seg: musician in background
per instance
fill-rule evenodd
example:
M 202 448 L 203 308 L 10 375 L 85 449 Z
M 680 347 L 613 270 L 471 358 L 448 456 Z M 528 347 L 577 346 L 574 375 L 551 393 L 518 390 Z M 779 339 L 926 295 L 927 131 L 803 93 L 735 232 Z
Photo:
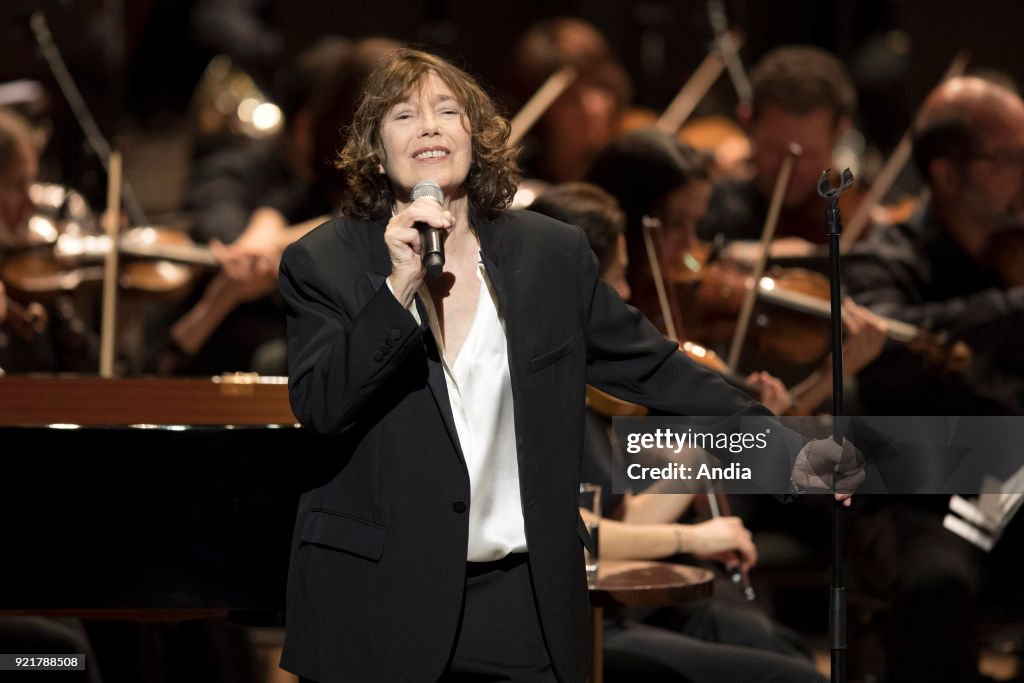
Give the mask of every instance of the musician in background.
M 349 42 L 335 35 L 322 39 L 302 53 L 279 74 L 276 100 L 284 115 L 285 127 L 278 138 L 269 140 L 238 138 L 206 154 L 197 153 L 185 193 L 184 208 L 192 218 L 191 235 L 195 241 L 205 244 L 216 240 L 228 245 L 239 238 L 253 221 L 255 212 L 261 207 L 277 207 L 278 203 L 291 205 L 295 202 L 290 197 L 313 184 L 313 122 L 312 103 L 316 95 L 316 82 L 345 56 L 350 47 Z
M 525 177 L 555 183 L 582 180 L 593 159 L 618 133 L 619 119 L 631 99 L 631 86 L 628 76 L 605 39 L 595 27 L 577 18 L 557 18 L 538 23 L 524 34 L 513 49 L 508 84 L 510 110 L 515 111 L 555 73 L 564 66 L 572 66 L 576 71 L 576 79 L 546 111 L 525 140 L 521 161 Z
M 1024 323 L 1024 296 L 1019 267 L 1000 259 L 1014 256 L 1024 222 L 1024 102 L 1019 95 L 1000 84 L 975 77 L 958 77 L 945 81 L 929 93 L 913 129 L 913 159 L 931 195 L 906 223 L 879 228 L 844 260 L 847 291 L 870 309 L 968 343 L 975 358 L 968 370 L 959 373 L 915 355 L 903 346 L 888 348 L 876 364 L 861 373 L 861 396 L 872 415 L 1020 415 L 1024 406 L 1024 355 L 1018 334 Z M 1000 606 L 1021 603 L 1015 545 L 1019 549 L 1021 526 L 1016 519 L 989 557 L 941 526 L 949 497 L 915 495 L 866 502 L 850 536 L 852 587 L 886 598 L 893 608 L 884 615 L 889 680 L 976 681 L 977 654 L 972 630 L 986 590 L 991 590 Z
M 862 377 L 862 396 L 873 414 L 903 414 L 911 405 L 916 414 L 1021 414 L 1024 410 L 1024 352 L 1018 338 L 1024 323 L 1024 296 L 1019 267 L 1008 261 L 1001 270 L 999 258 L 1011 258 L 1021 250 L 1024 221 L 1024 104 L 1017 94 L 995 83 L 970 76 L 948 80 L 933 91 L 922 108 L 914 133 L 914 161 L 932 196 L 907 223 L 882 229 L 845 261 L 846 291 L 875 312 L 948 334 L 950 340 L 961 340 L 973 349 L 976 362 L 964 373 L 948 373 L 897 347 L 887 351 L 880 364 Z
M 588 174 L 588 180 L 615 196 L 626 215 L 627 256 L 631 265 L 628 280 L 632 303 L 660 328 L 665 330 L 664 317 L 656 295 L 656 286 L 643 238 L 644 219 L 655 224 L 652 235 L 669 297 L 676 295 L 679 302 L 676 325 L 681 339 L 709 345 L 709 340 L 691 337 L 685 329 L 679 330 L 687 319 L 692 322 L 702 314 L 691 294 L 709 271 L 709 263 L 703 262 L 697 237 L 697 226 L 707 210 L 712 191 L 707 158 L 676 138 L 651 130 L 639 130 L 623 134 L 600 154 Z M 763 400 L 776 413 L 783 414 L 794 401 L 804 413 L 814 413 L 832 396 L 831 358 L 826 358 L 792 388 L 792 395 L 775 387 L 775 378 L 763 372 L 751 374 L 746 381 L 767 392 Z M 884 326 L 874 315 L 848 299 L 844 301 L 844 375 L 851 379 L 880 353 L 885 339 Z
M 659 493 L 652 491 L 616 495 L 612 493 L 613 471 L 629 464 L 611 434 L 611 417 L 587 403 L 581 480 L 602 486 L 601 557 L 608 559 L 645 560 L 671 558 L 682 554 L 748 570 L 756 564 L 757 550 L 740 517 L 725 516 L 693 524 L 677 524 L 694 498 L 689 494 Z M 714 599 L 690 608 L 669 608 L 649 614 L 629 616 L 702 641 L 759 650 L 758 655 L 747 649 L 733 650 L 730 657 L 739 668 L 734 670 L 714 656 L 718 648 L 707 648 L 704 657 L 682 661 L 680 669 L 683 676 L 711 676 L 711 680 L 738 680 L 738 670 L 762 680 L 770 675 L 781 676 L 781 680 L 817 679 L 806 662 L 798 661 L 809 651 L 798 635 L 776 623 L 745 600 L 730 579 L 720 573 Z M 569 183 L 553 187 L 528 208 L 582 228 L 601 264 L 601 277 L 628 302 L 630 291 L 625 275 L 628 270 L 624 233 L 626 218 L 613 197 L 596 186 L 585 183 Z M 606 654 L 624 650 L 651 657 L 658 648 L 686 651 L 698 646 L 688 639 L 676 641 L 659 629 L 653 642 L 644 636 L 651 631 L 635 627 L 633 623 L 613 618 L 606 623 Z M 789 396 L 779 380 L 772 378 L 769 387 L 783 407 L 788 406 Z M 766 651 L 786 656 L 761 657 Z
M 78 317 L 69 297 L 57 296 L 44 306 L 35 303 L 30 310 L 33 320 L 40 319 L 37 332 L 14 324 L 15 310 L 7 302 L 8 288 L 0 281 L 0 368 L 7 373 L 24 372 L 73 372 L 94 371 L 98 363 L 98 346 L 96 336 Z M 0 264 L 6 250 L 16 248 L 24 237 L 27 221 L 36 209 L 29 192 L 38 175 L 40 151 L 36 145 L 38 138 L 24 119 L 9 110 L 0 107 Z
M 250 370 L 273 375 L 286 375 L 283 312 L 276 295 L 278 265 L 283 248 L 329 218 L 344 183 L 330 162 L 342 142 L 338 131 L 350 120 L 360 82 L 379 59 L 399 45 L 387 39 L 367 39 L 351 45 L 333 37 L 308 50 L 282 77 L 282 102 L 288 124 L 280 141 L 245 141 L 212 154 L 199 162 L 188 202 L 199 209 L 193 232 L 197 240 L 208 241 L 223 266 L 185 313 L 168 325 L 172 344 L 157 360 L 157 370 L 166 374 Z
M 752 141 L 754 177 L 750 180 L 725 180 L 715 187 L 706 216 L 699 223 L 699 236 L 707 241 L 721 235 L 728 240 L 756 240 L 760 238 L 772 192 L 790 145 L 796 143 L 802 152 L 794 163 L 790 183 L 785 195 L 772 255 L 801 255 L 808 252 L 809 243 L 822 244 L 825 240 L 822 201 L 815 191 L 821 170 L 832 167 L 833 151 L 842 136 L 851 126 L 856 107 L 856 94 L 851 76 L 839 59 L 819 47 L 788 45 L 773 49 L 764 56 L 751 71 L 752 101 L 749 109 L 740 104 L 736 115 Z

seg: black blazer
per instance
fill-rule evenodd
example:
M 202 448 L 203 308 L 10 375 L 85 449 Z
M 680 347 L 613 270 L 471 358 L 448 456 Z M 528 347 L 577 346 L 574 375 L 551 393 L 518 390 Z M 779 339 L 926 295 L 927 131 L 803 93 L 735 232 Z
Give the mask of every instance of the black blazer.
M 283 668 L 318 681 L 434 681 L 442 672 L 454 641 L 463 595 L 468 533 L 469 478 L 457 438 L 441 364 L 421 306 L 421 326 L 397 301 L 384 283 L 392 268 L 383 238 L 386 222 L 341 218 L 320 227 L 285 250 L 279 283 L 288 307 L 288 354 L 291 404 L 299 421 L 316 432 L 334 436 L 322 453 L 294 454 L 309 459 L 316 478 L 300 501 L 291 555 Z M 506 325 L 522 501 L 530 563 L 542 624 L 559 680 L 583 681 L 588 667 L 588 603 L 582 548 L 588 538 L 577 508 L 586 382 L 627 400 L 669 413 L 715 415 L 769 413 L 690 360 L 598 278 L 598 265 L 581 230 L 533 213 L 516 211 L 475 222 L 485 266 L 493 284 Z

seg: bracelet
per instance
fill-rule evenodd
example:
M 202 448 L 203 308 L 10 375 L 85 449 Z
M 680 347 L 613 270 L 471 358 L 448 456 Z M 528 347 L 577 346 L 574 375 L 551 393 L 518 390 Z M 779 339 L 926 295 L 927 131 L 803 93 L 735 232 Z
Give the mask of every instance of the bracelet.
M 672 527 L 676 540 L 675 556 L 683 553 L 683 536 L 682 525 L 678 524 L 674 524 Z

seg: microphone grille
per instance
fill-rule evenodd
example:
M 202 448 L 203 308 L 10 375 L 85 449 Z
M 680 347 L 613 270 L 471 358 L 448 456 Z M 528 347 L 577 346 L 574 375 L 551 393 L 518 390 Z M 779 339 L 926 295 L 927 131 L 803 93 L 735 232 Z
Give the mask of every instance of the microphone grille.
M 434 180 L 423 180 L 416 183 L 412 190 L 411 197 L 412 202 L 421 197 L 428 197 L 436 200 L 439 204 L 443 204 L 444 198 L 443 192 L 439 185 Z

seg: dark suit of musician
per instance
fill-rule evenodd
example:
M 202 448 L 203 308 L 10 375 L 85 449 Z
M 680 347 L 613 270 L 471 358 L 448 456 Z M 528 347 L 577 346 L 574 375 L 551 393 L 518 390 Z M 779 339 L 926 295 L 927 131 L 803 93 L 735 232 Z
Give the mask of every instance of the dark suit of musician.
M 468 474 L 459 445 L 442 368 L 421 301 L 419 325 L 384 283 L 392 267 L 384 241 L 385 221 L 348 218 L 327 223 L 285 251 L 280 285 L 288 306 L 290 389 L 293 409 L 304 426 L 332 436 L 323 452 L 291 454 L 309 460 L 318 478 L 301 499 L 295 530 L 288 590 L 287 637 L 282 666 L 319 681 L 430 681 L 442 674 L 456 635 L 465 582 L 470 495 Z M 583 681 L 587 670 L 588 602 L 581 548 L 587 537 L 577 507 L 586 382 L 626 399 L 674 414 L 767 414 L 765 410 L 686 358 L 598 278 L 597 263 L 581 230 L 529 212 L 499 212 L 495 220 L 473 217 L 483 262 L 494 289 L 506 330 L 521 498 L 535 598 L 555 673 L 561 681 Z

